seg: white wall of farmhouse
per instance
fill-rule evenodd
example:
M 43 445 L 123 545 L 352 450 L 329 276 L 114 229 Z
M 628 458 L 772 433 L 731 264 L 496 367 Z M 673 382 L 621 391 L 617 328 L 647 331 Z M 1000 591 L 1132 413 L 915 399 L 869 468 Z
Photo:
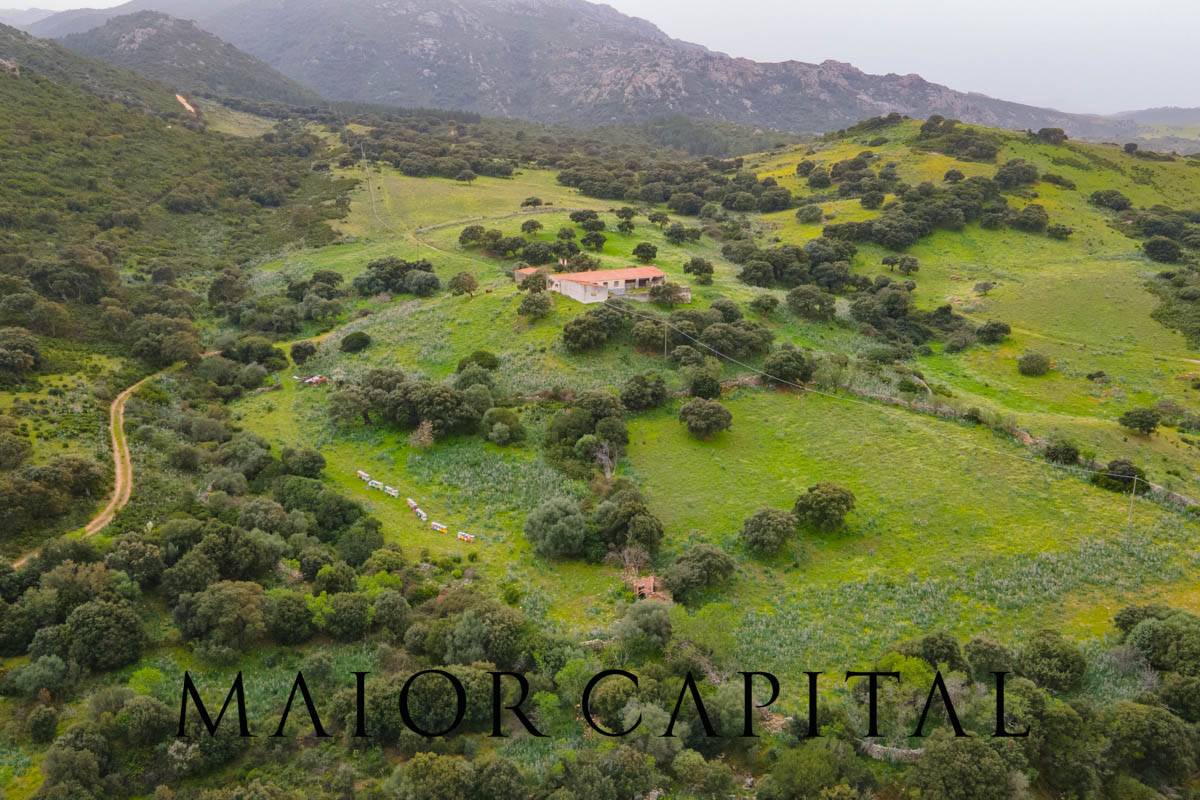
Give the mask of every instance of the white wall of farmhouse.
M 550 288 L 565 296 L 585 304 L 604 302 L 609 296 L 609 291 L 607 287 L 589 283 L 584 283 L 566 280 L 557 280 L 552 278 Z

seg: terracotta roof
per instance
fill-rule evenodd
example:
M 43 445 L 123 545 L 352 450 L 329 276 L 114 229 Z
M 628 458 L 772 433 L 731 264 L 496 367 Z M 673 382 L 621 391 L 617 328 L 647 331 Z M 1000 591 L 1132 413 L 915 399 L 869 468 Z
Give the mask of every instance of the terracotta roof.
M 531 275 L 540 271 L 538 268 L 530 266 L 517 269 L 512 272 L 517 275 Z
M 550 276 L 552 279 L 563 280 L 579 283 L 595 283 L 614 280 L 629 280 L 665 277 L 665 273 L 656 267 L 648 266 L 558 274 Z

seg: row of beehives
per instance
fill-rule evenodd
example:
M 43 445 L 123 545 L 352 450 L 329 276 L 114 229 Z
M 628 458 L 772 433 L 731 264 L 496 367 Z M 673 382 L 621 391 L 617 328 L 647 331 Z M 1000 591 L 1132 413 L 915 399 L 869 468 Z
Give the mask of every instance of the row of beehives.
M 367 483 L 368 487 L 374 489 L 382 491 L 390 497 L 399 498 L 399 490 L 394 487 L 388 486 L 373 478 L 364 471 L 358 470 L 356 474 L 359 479 Z M 415 500 L 411 498 L 406 498 L 407 505 L 422 522 L 428 521 L 428 514 L 420 508 Z M 475 535 L 460 530 L 457 534 L 457 539 L 469 543 L 475 541 Z M 439 533 L 444 533 L 448 531 L 448 526 L 433 520 L 430 524 L 431 529 Z

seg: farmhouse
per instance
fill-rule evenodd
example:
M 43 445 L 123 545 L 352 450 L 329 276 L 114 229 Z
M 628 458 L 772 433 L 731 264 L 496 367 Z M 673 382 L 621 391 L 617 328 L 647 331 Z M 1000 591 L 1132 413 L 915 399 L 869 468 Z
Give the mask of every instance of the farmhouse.
M 663 284 L 666 278 L 664 271 L 652 266 L 642 266 L 617 269 L 555 274 L 547 274 L 548 289 L 585 304 L 604 302 L 611 296 L 617 296 Z M 531 266 L 513 271 L 514 278 L 519 281 L 539 271 Z

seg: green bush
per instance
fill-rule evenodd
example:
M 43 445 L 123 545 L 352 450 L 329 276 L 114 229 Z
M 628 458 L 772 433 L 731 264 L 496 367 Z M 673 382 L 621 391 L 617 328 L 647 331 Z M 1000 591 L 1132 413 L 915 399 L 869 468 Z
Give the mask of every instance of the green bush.
M 698 591 L 725 581 L 732 575 L 735 568 L 735 562 L 728 554 L 709 544 L 702 543 L 687 548 L 667 570 L 664 576 L 664 583 L 677 601 L 685 602 Z
M 1149 492 L 1151 488 L 1144 471 L 1140 467 L 1125 459 L 1114 459 L 1106 464 L 1101 470 L 1093 475 L 1092 482 L 1099 487 L 1118 492 L 1134 492 L 1138 494 L 1144 494 Z
M 31 741 L 37 744 L 46 744 L 55 738 L 58 722 L 58 714 L 53 708 L 43 705 L 39 705 L 32 710 L 26 718 L 25 727 Z
M 551 498 L 538 507 L 527 517 L 524 528 L 525 535 L 538 555 L 550 558 L 564 558 L 577 557 L 585 553 L 588 546 L 588 525 L 577 504 L 566 498 Z
M 1144 407 L 1132 409 L 1124 413 L 1119 417 L 1118 421 L 1121 426 L 1143 435 L 1149 435 L 1157 429 L 1162 419 L 1161 413 L 1157 409 Z
M 801 524 L 822 531 L 835 531 L 843 526 L 845 517 L 855 506 L 856 498 L 850 490 L 833 483 L 823 482 L 811 487 L 797 499 L 793 510 L 797 521 Z
M 339 347 L 342 352 L 351 353 L 357 353 L 367 348 L 372 342 L 370 335 L 362 331 L 356 331 L 342 338 Z
M 1077 646 L 1063 638 L 1058 632 L 1043 629 L 1031 636 L 1022 648 L 1017 659 L 1018 672 L 1041 686 L 1056 691 L 1070 691 L 1079 685 L 1087 665 L 1083 654 Z
M 762 508 L 745 520 L 740 535 L 742 541 L 751 552 L 761 555 L 774 553 L 779 550 L 788 539 L 795 534 L 796 518 L 792 513 L 776 509 Z
M 1080 456 L 1079 448 L 1069 440 L 1059 438 L 1051 441 L 1044 450 L 1044 455 L 1047 460 L 1053 463 L 1068 465 L 1077 464 Z
M 1183 251 L 1179 244 L 1172 240 L 1163 236 L 1155 236 L 1143 243 L 1143 250 L 1149 258 L 1155 261 L 1165 263 L 1175 263 L 1182 259 Z
M 1051 362 L 1049 358 L 1043 354 L 1035 352 L 1027 352 L 1019 357 L 1017 365 L 1020 374 L 1026 376 L 1042 376 L 1048 373 L 1051 368 Z
M 685 424 L 691 434 L 700 438 L 708 438 L 721 431 L 728 429 L 732 423 L 732 414 L 718 402 L 701 398 L 696 398 L 685 404 L 681 409 L 679 415 L 680 421 Z

